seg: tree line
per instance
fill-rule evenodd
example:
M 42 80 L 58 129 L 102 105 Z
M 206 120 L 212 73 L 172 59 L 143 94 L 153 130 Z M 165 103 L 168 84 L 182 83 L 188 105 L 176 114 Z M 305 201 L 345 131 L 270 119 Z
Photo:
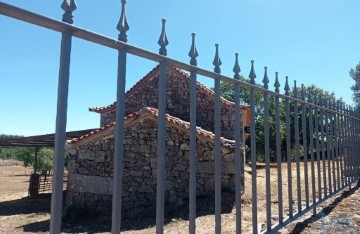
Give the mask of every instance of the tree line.
M 0 159 L 6 160 L 11 159 L 19 160 L 23 162 L 25 167 L 35 167 L 35 155 L 36 147 L 0 147 Z M 37 153 L 36 167 L 38 171 L 44 174 L 48 173 L 52 170 L 54 155 L 54 150 L 51 148 L 40 148 Z M 24 137 L 19 135 L 14 135 L 0 134 L 0 139 L 9 139 L 13 138 Z

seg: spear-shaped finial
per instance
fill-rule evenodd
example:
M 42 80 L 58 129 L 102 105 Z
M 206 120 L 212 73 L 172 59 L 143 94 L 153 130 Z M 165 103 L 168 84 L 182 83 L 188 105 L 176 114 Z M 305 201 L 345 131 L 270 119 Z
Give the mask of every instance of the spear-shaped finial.
M 62 21 L 71 24 L 73 24 L 73 20 L 74 16 L 73 16 L 72 12 L 76 10 L 77 8 L 75 1 L 76 0 L 64 0 L 61 6 L 61 8 L 66 12 L 63 15 Z
M 165 28 L 166 19 L 163 18 L 162 21 L 162 29 L 160 37 L 158 41 L 158 44 L 162 47 L 159 50 L 159 54 L 162 55 L 167 56 L 167 51 L 166 46 L 169 44 L 166 33 Z
M 340 102 L 339 104 L 340 108 L 340 112 L 343 113 L 344 113 L 343 104 L 343 102 Z
M 285 83 L 284 92 L 285 90 L 285 95 L 289 96 L 287 95 L 289 95 L 290 87 L 288 83 L 288 76 L 285 76 L 286 82 Z
M 329 99 L 329 109 L 331 109 L 332 111 L 333 107 L 333 100 L 330 96 Z
M 322 95 L 323 94 L 319 93 L 318 98 L 318 106 L 322 106 L 323 104 L 322 99 Z
M 280 91 L 279 89 L 280 85 L 278 78 L 278 72 L 275 72 L 275 84 L 274 85 L 276 94 L 277 93 L 281 92 Z
M 256 75 L 254 69 L 254 60 L 251 60 L 251 70 L 249 75 L 250 81 L 250 83 L 253 85 L 255 85 L 255 81 Z
M 191 59 L 190 62 L 191 65 L 196 66 L 197 66 L 197 62 L 196 58 L 198 57 L 198 52 L 196 48 L 195 42 L 195 38 L 196 34 L 194 33 L 190 34 L 192 35 L 192 43 L 191 48 L 188 54 Z
M 240 80 L 240 74 L 239 74 L 241 71 L 239 64 L 238 57 L 238 53 L 235 53 L 235 63 L 233 69 L 234 74 L 235 72 L 234 77 L 234 79 L 239 80 Z
M 264 85 L 265 90 L 266 89 L 268 89 L 268 85 L 269 81 L 267 73 L 267 67 L 264 67 L 264 77 L 262 81 Z
M 316 105 L 318 105 L 318 94 L 317 93 L 313 93 L 313 103 Z
M 328 101 L 326 96 L 324 96 L 323 101 L 323 105 L 326 109 L 328 106 Z
M 310 87 L 308 89 L 308 102 L 311 103 L 313 102 L 313 94 L 312 96 L 313 89 L 314 88 Z
M 127 42 L 127 35 L 126 33 L 129 29 L 129 27 L 126 16 L 126 12 L 125 8 L 126 0 L 122 0 L 121 3 L 122 6 L 121 11 L 121 15 L 118 23 L 117 26 L 118 31 L 120 32 L 118 36 L 118 39 L 123 42 Z
M 296 80 L 294 80 L 294 89 L 293 94 L 294 92 L 294 98 L 298 98 L 298 92 L 297 87 Z
M 215 44 L 216 50 L 215 56 L 213 62 L 214 67 L 215 65 L 214 72 L 220 74 L 221 72 L 221 71 L 220 67 L 222 63 L 221 60 L 219 56 L 219 49 L 218 51 L 219 44 Z
M 301 84 L 301 98 L 304 102 L 305 101 L 305 97 L 306 93 L 305 89 L 304 84 Z

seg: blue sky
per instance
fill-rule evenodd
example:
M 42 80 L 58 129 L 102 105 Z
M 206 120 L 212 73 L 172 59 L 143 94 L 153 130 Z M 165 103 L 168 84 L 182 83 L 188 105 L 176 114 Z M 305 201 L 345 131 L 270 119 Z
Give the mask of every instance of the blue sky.
M 223 63 L 221 68 L 224 75 L 233 76 L 234 53 L 238 52 L 242 75 L 247 77 L 250 69 L 250 60 L 255 59 L 256 82 L 261 82 L 263 74 L 263 67 L 267 65 L 272 89 L 274 80 L 274 72 L 278 70 L 283 91 L 284 76 L 288 74 L 291 84 L 295 79 L 299 84 L 314 85 L 329 91 L 334 91 L 338 98 L 342 97 L 347 103 L 352 104 L 350 87 L 353 83 L 348 73 L 360 60 L 360 25 L 360 0 L 237 0 L 217 1 L 211 0 L 128 0 L 126 6 L 129 25 L 128 43 L 158 53 L 157 41 L 160 34 L 162 17 L 167 19 L 166 27 L 169 43 L 167 56 L 189 63 L 188 52 L 190 48 L 192 31 L 197 33 L 198 67 L 213 70 L 212 62 L 215 50 L 214 43 L 220 43 L 220 56 Z M 58 77 L 60 42 L 61 37 L 59 33 L 45 29 L 9 18 L 0 15 L 0 133 L 30 135 L 50 133 L 54 132 L 55 126 L 57 81 Z M 67 131 L 99 127 L 99 115 L 87 111 L 89 107 L 109 105 L 115 100 L 116 88 L 117 51 L 74 38 L 73 42 L 69 98 L 68 123 Z M 76 25 L 117 39 L 116 25 L 120 15 L 120 1 L 93 1 L 77 0 L 78 9 L 74 12 Z M 60 20 L 63 12 L 60 6 L 62 1 L 18 0 L 5 0 L 4 2 Z M 129 55 L 128 66 L 127 89 L 133 85 L 157 64 Z M 202 82 L 209 86 L 213 86 L 213 80 L 202 78 Z

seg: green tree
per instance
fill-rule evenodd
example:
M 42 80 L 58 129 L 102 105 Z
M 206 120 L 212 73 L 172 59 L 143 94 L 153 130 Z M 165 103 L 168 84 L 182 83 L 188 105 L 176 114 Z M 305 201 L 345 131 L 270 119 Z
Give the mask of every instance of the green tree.
M 360 62 L 356 65 L 355 69 L 351 69 L 349 72 L 350 76 L 355 82 L 355 83 L 352 87 L 351 85 L 351 89 L 353 92 L 353 99 L 355 106 L 355 108 L 358 112 L 360 109 Z
M 264 135 L 264 104 L 263 93 L 256 93 L 255 100 L 255 117 L 256 121 L 255 125 L 256 135 L 257 157 L 259 161 L 264 161 L 265 148 Z M 275 98 L 269 96 L 268 108 L 269 112 L 269 129 L 270 161 L 276 161 L 276 147 L 275 106 Z M 285 100 L 280 100 L 279 106 L 280 124 L 280 135 L 282 156 L 282 160 L 286 160 L 286 121 Z M 299 134 L 300 144 L 300 156 L 303 156 L 303 131 L 306 126 L 307 149 L 309 149 L 310 139 L 311 138 L 309 128 L 309 109 L 306 107 L 306 125 L 302 127 L 302 109 L 300 105 L 298 105 Z M 295 133 L 294 135 L 295 130 L 294 123 L 295 119 L 294 110 L 294 103 L 290 101 L 290 117 L 291 145 L 292 157 L 294 160 L 295 154 Z M 234 102 L 234 84 L 222 82 L 220 90 L 222 97 Z M 306 93 L 310 92 L 318 97 L 320 96 L 333 100 L 335 99 L 335 94 L 323 90 L 313 85 L 309 87 L 305 87 Z M 240 97 L 241 101 L 250 104 L 250 90 L 243 88 L 240 92 Z M 301 88 L 298 86 L 298 100 L 301 96 Z M 250 138 L 245 144 L 250 147 Z M 248 82 L 250 81 L 242 77 L 241 78 L 242 81 Z M 315 133 L 315 128 L 317 127 L 320 132 L 320 127 L 319 125 L 314 127 L 314 135 Z M 249 128 L 245 128 L 245 132 L 249 133 Z M 289 95 L 293 97 L 294 95 L 292 90 Z M 311 137 L 316 141 L 315 135 Z M 330 118 L 327 122 L 331 123 Z M 261 86 L 260 84 L 256 84 L 257 86 Z M 306 96 L 304 100 L 308 100 Z
M 38 153 L 37 161 L 37 165 L 38 171 L 39 171 L 43 174 L 49 173 L 52 169 L 54 157 L 54 150 L 51 148 L 41 148 Z

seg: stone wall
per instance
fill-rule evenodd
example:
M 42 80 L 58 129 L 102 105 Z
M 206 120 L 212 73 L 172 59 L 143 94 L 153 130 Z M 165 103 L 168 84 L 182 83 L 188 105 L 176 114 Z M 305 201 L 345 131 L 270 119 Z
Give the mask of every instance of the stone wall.
M 185 77 L 177 71 L 169 68 L 167 79 L 167 113 L 171 115 L 179 118 L 185 121 L 190 121 L 190 106 L 189 95 L 190 79 Z M 158 108 L 158 75 L 155 74 L 154 77 L 146 78 L 150 80 L 145 85 L 139 84 L 140 88 L 137 88 L 128 92 L 125 99 L 126 115 L 133 113 L 139 110 L 143 107 L 149 107 Z M 214 96 L 203 91 L 199 92 L 200 86 L 198 86 L 197 90 L 197 126 L 198 126 L 208 131 L 214 132 Z M 221 135 L 228 139 L 234 139 L 235 122 L 235 116 L 234 107 L 227 104 L 221 103 Z M 101 114 L 101 127 L 116 120 L 116 116 L 115 109 L 107 113 Z
M 70 145 L 68 150 L 69 154 L 68 170 L 69 172 L 67 194 L 67 206 L 74 205 L 80 207 L 90 208 L 105 213 L 111 212 L 114 141 L 114 137 L 111 135 L 103 137 L 95 142 L 89 142 L 83 145 L 75 146 Z M 156 152 L 157 144 L 157 125 L 154 120 L 147 119 L 143 122 L 138 122 L 127 128 L 125 132 L 124 149 L 123 204 L 123 211 L 138 207 L 155 206 L 156 198 L 156 186 L 157 164 Z M 188 197 L 189 165 L 189 134 L 183 130 L 172 127 L 167 127 L 166 158 L 166 202 L 180 204 Z M 213 194 L 214 188 L 214 162 L 213 143 L 198 139 L 197 144 L 197 195 Z M 222 146 L 222 189 L 234 190 L 234 148 L 230 146 Z

